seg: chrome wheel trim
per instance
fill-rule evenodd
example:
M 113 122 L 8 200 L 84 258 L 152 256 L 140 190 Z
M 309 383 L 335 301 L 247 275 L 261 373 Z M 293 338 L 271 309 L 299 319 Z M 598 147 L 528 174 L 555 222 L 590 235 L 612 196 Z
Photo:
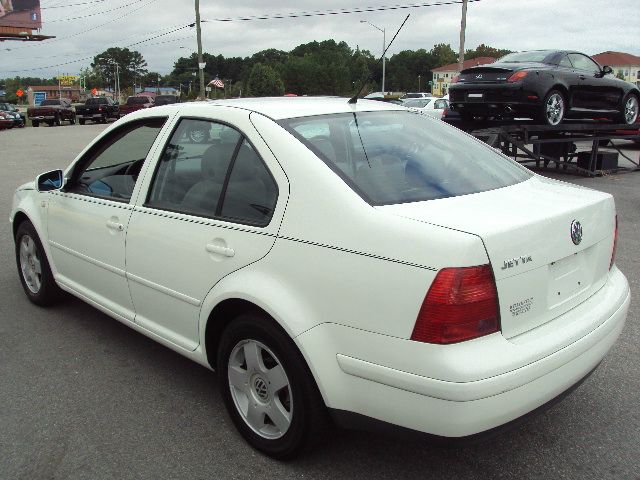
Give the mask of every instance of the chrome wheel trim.
M 562 121 L 564 114 L 564 99 L 561 94 L 557 93 L 553 93 L 547 100 L 545 106 L 545 113 L 547 121 L 550 125 L 558 125 Z
M 633 124 L 636 120 L 638 116 L 639 108 L 638 101 L 637 97 L 631 95 L 628 99 L 626 103 L 625 102 L 624 113 L 625 123 L 629 125 Z
M 205 133 L 204 130 L 191 130 L 189 134 L 190 139 L 195 143 L 199 143 L 203 142 L 205 137 Z
M 278 439 L 285 435 L 290 427 L 293 416 L 293 403 L 290 383 L 281 362 L 268 347 L 256 340 L 242 340 L 233 349 L 230 355 L 228 365 L 228 380 L 231 396 L 238 412 L 246 424 L 257 434 L 263 438 L 271 440 Z
M 21 272 L 26 285 L 33 294 L 36 294 L 40 291 L 42 283 L 42 268 L 35 242 L 29 235 L 24 235 L 20 242 L 19 255 Z

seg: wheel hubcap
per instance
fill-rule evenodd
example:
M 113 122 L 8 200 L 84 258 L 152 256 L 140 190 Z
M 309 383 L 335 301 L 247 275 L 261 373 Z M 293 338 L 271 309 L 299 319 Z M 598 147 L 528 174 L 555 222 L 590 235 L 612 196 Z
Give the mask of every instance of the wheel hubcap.
M 563 117 L 564 111 L 564 101 L 563 97 L 559 94 L 552 94 L 548 99 L 546 103 L 546 116 L 550 125 L 555 125 L 559 124 Z
M 231 395 L 237 410 L 247 425 L 256 433 L 265 439 L 277 439 L 282 437 L 288 430 L 291 424 L 293 412 L 293 404 L 290 383 L 282 364 L 269 348 L 255 340 L 243 340 L 236 345 L 231 353 L 228 365 L 228 378 Z
M 628 124 L 632 124 L 636 121 L 638 114 L 638 98 L 631 96 L 627 101 L 625 105 L 625 110 L 624 114 L 625 118 L 625 122 Z
M 200 130 L 195 130 L 190 133 L 191 139 L 193 141 L 197 143 L 199 143 L 203 141 L 204 137 L 204 132 Z
M 42 272 L 41 265 L 35 243 L 29 235 L 24 235 L 20 243 L 19 255 L 21 272 L 26 285 L 32 293 L 37 294 L 41 288 L 42 278 Z

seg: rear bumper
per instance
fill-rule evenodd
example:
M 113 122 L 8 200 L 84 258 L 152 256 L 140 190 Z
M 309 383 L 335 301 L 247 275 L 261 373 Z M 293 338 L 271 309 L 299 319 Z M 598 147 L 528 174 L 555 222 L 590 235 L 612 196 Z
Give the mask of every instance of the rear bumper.
M 55 115 L 38 115 L 34 116 L 30 116 L 29 118 L 33 121 L 34 120 L 53 120 L 55 119 Z
M 616 340 L 624 325 L 630 301 L 629 286 L 623 274 L 614 268 L 605 287 L 575 309 L 538 328 L 534 340 L 532 332 L 508 341 L 499 334 L 450 346 L 434 346 L 375 334 L 333 324 L 320 325 L 296 338 L 311 367 L 328 407 L 335 410 L 351 412 L 402 427 L 442 437 L 462 437 L 490 430 L 513 421 L 545 404 L 572 387 L 596 367 Z M 580 338 L 569 338 L 559 324 L 568 328 L 578 324 L 588 327 L 588 331 L 580 331 Z M 533 349 L 541 352 L 537 359 L 527 362 Z M 558 335 L 564 335 L 567 344 L 560 347 Z M 501 373 L 488 373 L 501 365 Z
M 528 91 L 521 83 L 502 83 L 498 84 L 467 84 L 450 87 L 450 100 L 451 108 L 461 113 L 467 113 L 477 115 L 532 114 L 539 108 L 542 100 L 535 91 Z

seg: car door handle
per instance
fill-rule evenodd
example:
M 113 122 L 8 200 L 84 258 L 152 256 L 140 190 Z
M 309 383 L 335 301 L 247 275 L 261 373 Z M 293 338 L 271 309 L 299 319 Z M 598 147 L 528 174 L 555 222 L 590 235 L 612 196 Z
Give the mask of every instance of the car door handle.
M 582 75 L 581 75 L 578 77 L 582 80 L 585 80 L 586 78 L 586 76 Z
M 124 229 L 124 225 L 116 221 L 110 220 L 109 219 L 106 223 L 107 228 L 117 231 L 123 231 Z
M 210 253 L 222 255 L 228 257 L 234 257 L 235 253 L 234 249 L 228 247 L 212 244 L 210 243 L 205 246 L 206 251 Z

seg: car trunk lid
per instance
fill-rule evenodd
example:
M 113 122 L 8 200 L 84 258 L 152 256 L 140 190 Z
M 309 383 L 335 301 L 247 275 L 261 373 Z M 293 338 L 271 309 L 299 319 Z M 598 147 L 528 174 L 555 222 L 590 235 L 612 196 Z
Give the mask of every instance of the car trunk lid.
M 496 279 L 500 306 L 502 334 L 510 338 L 531 330 L 559 316 L 582 302 L 605 284 L 612 252 L 615 215 L 614 201 L 610 195 L 576 186 L 538 177 L 534 177 L 517 185 L 482 193 L 423 202 L 384 206 L 376 208 L 408 218 L 474 234 L 482 239 Z M 581 223 L 580 241 L 575 221 Z

